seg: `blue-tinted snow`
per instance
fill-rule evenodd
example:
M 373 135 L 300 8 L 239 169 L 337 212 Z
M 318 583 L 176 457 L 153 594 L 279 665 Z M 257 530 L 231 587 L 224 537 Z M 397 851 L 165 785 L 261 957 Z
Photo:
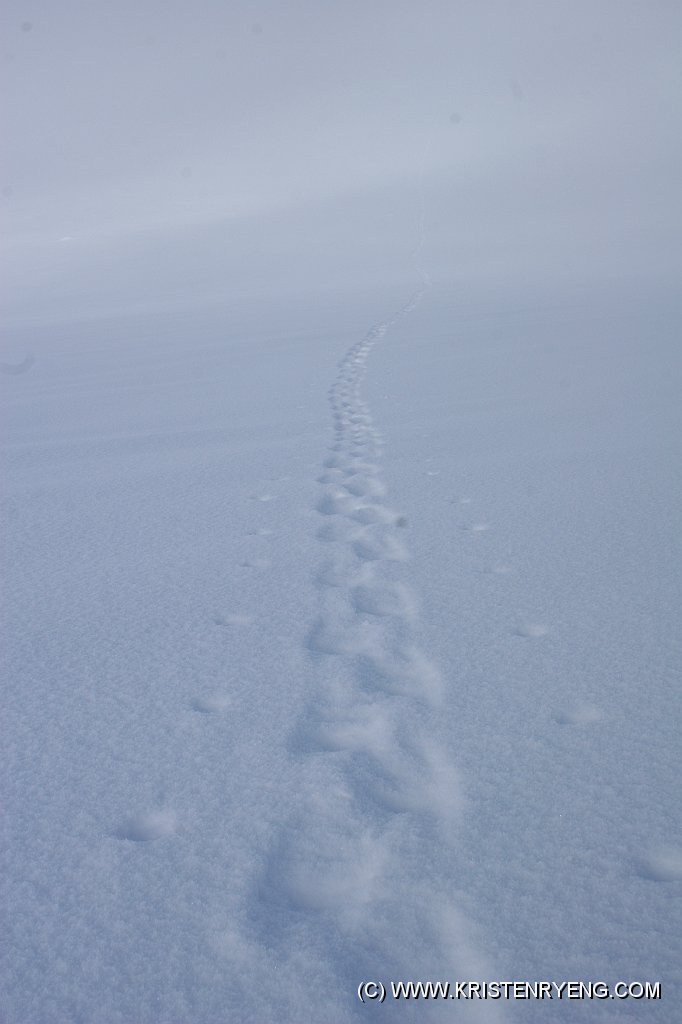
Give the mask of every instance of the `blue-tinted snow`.
M 74 4 L 60 13 L 9 4 L 7 76 L 12 144 L 1 190 L 8 226 L 0 384 L 2 407 L 4 803 L 2 1019 L 15 1024 L 197 1024 L 388 1020 L 670 1022 L 680 1016 L 682 854 L 680 791 L 680 312 L 676 292 L 671 4 L 622 5 L 616 25 L 609 4 L 580 5 L 561 15 L 531 1 L 476 12 L 436 1 L 392 5 L 390 19 L 365 6 L 198 4 L 196 18 L 150 4 L 142 11 Z M 359 982 L 407 980 L 662 982 L 663 1000 L 359 1004 Z

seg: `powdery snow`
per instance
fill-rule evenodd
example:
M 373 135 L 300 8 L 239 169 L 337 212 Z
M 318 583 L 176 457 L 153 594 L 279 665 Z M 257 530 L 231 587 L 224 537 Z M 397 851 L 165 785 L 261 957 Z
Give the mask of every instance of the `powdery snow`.
M 553 1002 L 552 1010 L 578 1020 L 668 1020 L 677 982 L 680 873 L 677 688 L 679 578 L 675 554 L 678 412 L 670 381 L 674 320 L 643 297 L 542 308 L 462 314 L 436 284 L 347 346 L 352 324 L 300 335 L 243 328 L 230 338 L 228 313 L 179 320 L 158 344 L 164 318 L 104 320 L 33 333 L 34 367 L 4 380 L 4 445 L 7 795 L 6 896 L 10 958 L 4 1012 L 11 1021 L 301 1020 L 349 1021 L 363 1013 L 408 1020 L 452 1014 L 447 1002 L 361 1006 L 355 991 L 362 980 L 661 980 L 663 1002 Z M 462 1020 L 545 1020 L 546 1003 L 474 1002 L 457 1005 Z
M 195 16 L 151 4 L 127 14 L 17 12 L 4 69 L 15 100 L 5 253 L 10 266 L 0 358 L 4 744 L 3 963 L 0 1015 L 9 1024 L 348 1024 L 356 1020 L 669 1024 L 681 1017 L 682 836 L 679 773 L 681 633 L 680 312 L 675 297 L 669 92 L 674 79 L 669 10 L 572 6 L 566 15 L 529 2 L 489 13 L 431 0 L 383 13 L 352 4 L 305 11 L 200 3 Z M 661 982 L 662 999 L 392 1000 L 390 982 Z M 358 999 L 364 981 L 390 989 L 384 1002 Z

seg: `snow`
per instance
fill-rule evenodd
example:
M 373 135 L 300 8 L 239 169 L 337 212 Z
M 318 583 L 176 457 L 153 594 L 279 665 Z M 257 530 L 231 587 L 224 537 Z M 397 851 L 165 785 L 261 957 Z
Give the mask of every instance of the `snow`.
M 231 333 L 229 310 L 174 317 L 146 315 L 24 329 L 36 360 L 23 374 L 4 376 L 6 787 L 7 1020 L 55 1021 L 353 1020 L 362 1010 L 354 991 L 363 979 L 661 980 L 662 1003 L 596 1002 L 561 1004 L 572 1020 L 669 1020 L 679 978 L 679 618 L 679 411 L 671 378 L 678 359 L 674 317 L 640 296 L 489 311 L 456 309 L 446 289 L 435 286 L 369 331 L 356 331 L 364 306 L 331 331 L 317 308 L 318 330 L 295 331 L 300 313 L 253 309 L 251 324 Z M 543 1020 L 544 1003 L 479 1003 L 458 1007 L 474 1020 Z M 388 1020 L 450 1012 L 445 1004 L 373 1007 Z
M 3 958 L 0 1016 L 10 1024 L 191 1024 L 453 1020 L 514 1024 L 676 1021 L 681 1003 L 682 811 L 679 780 L 682 439 L 680 316 L 664 173 L 671 149 L 652 98 L 665 94 L 664 17 L 652 25 L 628 8 L 607 56 L 585 10 L 561 18 L 562 42 L 540 12 L 512 37 L 471 13 L 456 44 L 462 81 L 445 89 L 442 57 L 455 45 L 448 6 L 428 0 L 433 22 L 399 4 L 390 30 L 370 11 L 362 34 L 332 10 L 319 21 L 244 10 L 249 43 L 229 43 L 238 83 L 261 48 L 291 75 L 267 79 L 237 114 L 226 113 L 201 49 L 209 27 L 168 14 L 169 39 L 188 48 L 169 58 L 157 40 L 158 75 L 181 96 L 173 71 L 201 65 L 181 123 L 194 129 L 195 102 L 206 98 L 206 125 L 225 115 L 244 148 L 233 159 L 215 150 L 182 155 L 171 187 L 150 157 L 138 176 L 124 177 L 126 125 L 97 120 L 96 143 L 74 122 L 54 179 L 17 172 L 5 255 L 10 266 L 0 353 L 4 748 Z M 359 984 L 404 981 L 661 982 L 663 999 L 359 1001 Z M 48 11 L 13 26 L 23 46 L 52 42 L 63 89 L 91 80 L 106 100 L 110 71 L 69 62 Z M 133 90 L 116 97 L 136 126 L 136 103 L 154 105 L 145 57 L 131 50 Z M 373 98 L 389 66 L 413 51 L 421 85 L 403 68 L 395 97 Z M 63 186 L 67 156 L 92 152 L 91 177 Z M 597 101 L 575 100 L 572 70 L 594 50 L 596 64 L 583 74 Z M 531 60 L 526 72 L 489 79 L 506 48 Z M 176 123 L 159 112 L 149 153 L 165 154 Z M 311 116 L 330 148 L 307 156 L 298 146 Z M 649 111 L 638 152 L 621 130 L 637 110 Z M 640 92 L 627 74 L 628 57 L 658 72 Z M 292 71 L 297 59 L 327 87 L 318 99 Z M 336 83 L 350 51 L 363 88 Z M 271 182 L 272 140 L 282 141 L 281 176 Z M 17 76 L 41 53 L 17 49 Z M 127 46 L 123 16 L 108 54 Z M 84 20 L 84 39 L 99 39 L 99 19 Z M 406 123 L 389 129 L 400 95 Z M 117 174 L 98 178 L 108 151 Z M 224 210 L 215 183 L 227 167 Z M 34 139 L 15 167 L 32 165 Z M 178 179 L 193 195 L 177 205 Z

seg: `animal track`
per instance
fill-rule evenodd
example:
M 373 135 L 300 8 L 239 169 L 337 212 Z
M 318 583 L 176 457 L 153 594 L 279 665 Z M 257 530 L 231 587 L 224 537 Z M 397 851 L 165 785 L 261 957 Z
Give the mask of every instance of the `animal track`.
M 343 486 L 347 492 L 358 497 L 371 498 L 383 497 L 386 491 L 385 486 L 375 477 L 357 473 L 349 477 L 344 481 Z
M 224 694 L 216 693 L 216 694 L 195 698 L 192 703 L 192 708 L 196 711 L 205 714 L 212 714 L 221 713 L 228 709 L 232 702 L 230 697 Z
M 335 543 L 347 541 L 355 532 L 352 527 L 352 524 L 341 519 L 330 518 L 330 520 L 324 523 L 318 530 L 316 535 L 319 540 L 326 543 Z
M 353 541 L 352 547 L 358 558 L 367 561 L 405 561 L 409 555 L 400 540 L 388 533 L 381 534 L 367 534 L 359 536 Z
M 371 505 L 359 505 L 352 511 L 351 516 L 355 521 L 363 525 L 370 525 L 378 523 L 388 524 L 396 521 L 397 516 L 381 506 Z
M 118 838 L 136 842 L 148 842 L 171 836 L 176 830 L 176 818 L 173 811 L 166 809 L 162 810 L 155 810 L 134 816 L 126 821 L 116 834 Z
M 525 638 L 540 638 L 548 634 L 548 629 L 545 625 L 538 623 L 522 622 L 517 625 L 515 631 L 516 635 Z
M 342 490 L 334 487 L 326 489 L 316 506 L 316 510 L 323 515 L 335 515 L 347 512 L 351 504 L 348 494 Z
M 347 963 L 350 973 L 363 974 L 369 950 L 373 962 L 397 963 L 394 950 L 430 952 L 430 962 L 453 965 L 452 932 L 441 926 L 442 896 L 451 872 L 451 845 L 462 802 L 458 779 L 440 740 L 437 710 L 445 694 L 445 678 L 417 644 L 418 601 L 403 577 L 409 556 L 405 541 L 406 516 L 388 505 L 380 461 L 383 442 L 361 393 L 369 355 L 394 324 L 416 308 L 430 282 L 421 270 L 422 285 L 395 314 L 371 328 L 343 357 L 329 394 L 334 434 L 317 480 L 320 487 L 315 505 L 317 537 L 326 552 L 315 578 L 320 608 L 304 639 L 317 678 L 307 707 L 292 737 L 292 746 L 301 754 L 299 806 L 280 835 L 257 888 L 265 904 L 293 909 L 297 928 L 313 927 L 316 942 L 327 942 L 330 961 Z M 297 936 L 283 923 L 281 938 L 272 937 L 272 915 L 265 912 L 259 919 L 265 943 L 287 955 Z M 392 883 L 397 871 L 415 891 L 410 909 Z
M 256 556 L 250 556 L 239 563 L 241 567 L 259 569 L 265 569 L 269 568 L 271 563 L 267 558 Z
M 233 627 L 247 626 L 252 624 L 254 620 L 252 616 L 237 614 L 228 614 L 224 615 L 217 615 L 214 619 L 215 624 L 223 626 L 235 626 Z
M 643 877 L 652 881 L 663 882 L 672 882 L 682 880 L 682 851 L 679 847 L 665 846 L 650 850 L 639 860 L 638 865 L 639 874 Z
M 368 647 L 363 655 L 360 673 L 362 685 L 366 688 L 384 690 L 391 693 L 406 695 L 437 708 L 442 699 L 444 690 L 444 681 L 439 669 L 416 646 L 408 644 L 391 653 L 380 647 L 376 648 Z
M 21 363 L 14 363 L 0 362 L 0 371 L 5 374 L 16 375 L 22 374 L 29 371 L 35 362 L 35 358 L 32 354 L 28 354 Z
M 361 584 L 353 588 L 351 594 L 351 600 L 354 607 L 359 612 L 380 617 L 397 617 L 414 618 L 415 612 L 415 600 L 407 587 L 400 583 L 379 585 Z
M 553 719 L 560 725 L 588 725 L 597 723 L 603 719 L 603 714 L 596 706 L 589 704 L 578 704 L 556 712 Z
M 325 587 L 343 588 L 347 585 L 348 575 L 346 567 L 336 562 L 326 562 L 320 569 L 316 578 L 318 585 Z
M 361 636 L 355 629 L 339 626 L 334 619 L 329 620 L 321 616 L 314 624 L 309 634 L 307 643 L 310 650 L 325 654 L 356 655 L 361 654 L 364 649 L 364 644 Z

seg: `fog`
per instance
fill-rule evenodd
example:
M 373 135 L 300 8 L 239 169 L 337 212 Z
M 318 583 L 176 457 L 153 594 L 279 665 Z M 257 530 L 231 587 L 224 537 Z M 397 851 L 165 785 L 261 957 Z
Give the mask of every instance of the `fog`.
M 582 2 L 567 4 L 527 2 L 316 3 L 64 3 L 7 2 L 2 15 L 3 166 L 2 173 L 4 304 L 7 315 L 73 315 L 77 308 L 120 310 L 130 305 L 212 301 L 231 286 L 248 294 L 369 283 L 407 272 L 420 203 L 424 209 L 428 268 L 450 282 L 485 288 L 496 282 L 672 281 L 679 221 L 679 7 L 676 3 Z
M 576 1024 L 669 1024 L 680 1001 L 679 657 L 681 404 L 680 399 L 680 0 L 261 0 L 4 0 L 2 15 L 0 446 L 6 843 L 1 884 L 8 958 L 0 1010 L 7 1024 L 359 1021 L 547 1022 L 545 998 L 452 1000 L 391 999 L 392 980 L 634 983 L 632 999 L 573 999 L 560 1018 Z M 361 1000 L 381 983 L 389 997 L 372 1011 Z M 643 983 L 663 986 L 644 1008 L 636 992 Z

